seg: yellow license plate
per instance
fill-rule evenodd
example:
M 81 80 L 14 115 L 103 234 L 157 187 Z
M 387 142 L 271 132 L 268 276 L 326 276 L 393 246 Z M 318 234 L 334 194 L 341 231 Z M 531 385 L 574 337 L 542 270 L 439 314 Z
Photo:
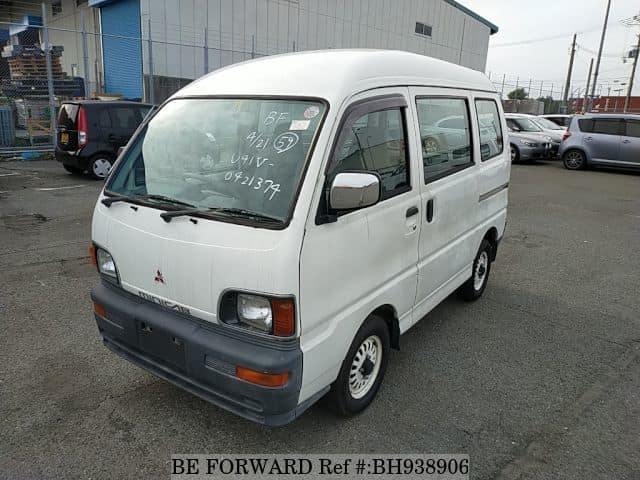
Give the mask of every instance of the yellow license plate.
M 69 134 L 67 133 L 62 133 L 61 136 L 61 143 L 68 143 L 69 139 Z

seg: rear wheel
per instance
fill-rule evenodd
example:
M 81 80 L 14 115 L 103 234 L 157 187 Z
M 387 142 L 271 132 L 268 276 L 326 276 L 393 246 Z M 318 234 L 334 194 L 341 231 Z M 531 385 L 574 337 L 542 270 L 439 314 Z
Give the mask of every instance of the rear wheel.
M 486 287 L 488 280 L 491 266 L 492 250 L 492 244 L 485 238 L 482 242 L 473 264 L 472 276 L 462 285 L 460 292 L 464 300 L 471 301 L 475 301 L 481 297 Z
M 368 406 L 376 395 L 386 371 L 390 341 L 388 328 L 385 320 L 376 315 L 371 315 L 358 331 L 343 362 L 339 375 L 332 387 L 329 397 L 331 407 L 339 413 L 346 416 L 358 413 Z
M 99 180 L 103 180 L 107 177 L 111 170 L 113 164 L 113 160 L 108 156 L 99 154 L 93 157 L 89 163 L 88 170 L 91 176 L 95 179 Z
M 85 171 L 82 168 L 69 165 L 63 164 L 63 168 L 68 172 L 72 174 L 78 175 L 83 173 Z
M 564 154 L 563 159 L 563 163 L 566 169 L 573 170 L 578 170 L 586 168 L 586 158 L 583 152 L 576 150 L 570 150 Z

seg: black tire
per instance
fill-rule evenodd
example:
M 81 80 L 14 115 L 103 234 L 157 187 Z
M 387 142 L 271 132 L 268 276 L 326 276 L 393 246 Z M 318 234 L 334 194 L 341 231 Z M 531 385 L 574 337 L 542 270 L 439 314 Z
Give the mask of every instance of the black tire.
M 358 331 L 341 366 L 340 372 L 336 380 L 332 385 L 328 398 L 330 407 L 339 414 L 345 416 L 355 415 L 365 409 L 375 397 L 382 381 L 387 367 L 390 348 L 390 340 L 388 327 L 384 319 L 376 315 L 371 315 L 364 323 Z M 377 337 L 380 341 L 381 347 L 381 357 L 377 372 L 375 372 L 375 365 L 369 375 L 376 374 L 375 378 L 363 396 L 359 398 L 353 397 L 350 385 L 350 377 L 356 354 L 363 355 L 359 352 L 365 341 L 369 341 L 373 337 Z M 354 374 L 362 374 L 365 367 L 364 361 L 362 367 L 354 370 Z M 364 360 L 372 358 L 366 355 Z M 363 378 L 368 377 L 364 374 Z
M 512 144 L 510 146 L 511 163 L 517 163 L 520 159 L 520 155 L 519 148 Z
M 106 154 L 95 154 L 89 161 L 87 170 L 90 176 L 94 179 L 103 181 L 107 178 L 108 174 L 114 163 L 113 159 L 110 155 Z M 107 162 L 109 165 L 108 170 L 106 164 Z
M 587 162 L 585 154 L 581 151 L 576 149 L 572 149 L 564 153 L 563 158 L 563 163 L 565 168 L 569 170 L 579 170 L 587 168 Z
M 69 165 L 63 164 L 63 168 L 68 172 L 75 175 L 80 175 L 85 171 L 82 168 Z
M 460 293 L 463 299 L 467 301 L 475 301 L 481 297 L 487 285 L 491 267 L 492 251 L 492 246 L 487 239 L 483 239 L 478 252 L 474 260 L 473 265 L 472 276 L 464 283 L 460 289 Z M 481 282 L 477 281 L 481 279 Z

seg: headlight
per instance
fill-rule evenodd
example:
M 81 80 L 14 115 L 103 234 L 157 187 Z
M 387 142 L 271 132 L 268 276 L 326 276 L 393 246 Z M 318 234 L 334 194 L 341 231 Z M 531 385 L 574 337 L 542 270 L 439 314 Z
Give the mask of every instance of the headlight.
M 520 143 L 525 145 L 528 146 L 533 147 L 537 146 L 537 143 L 528 141 L 529 140 L 520 139 Z
M 221 298 L 219 314 L 219 319 L 226 324 L 278 337 L 291 337 L 296 333 L 295 300 L 292 296 L 281 296 L 275 297 L 232 291 L 227 291 Z
M 237 294 L 237 305 L 238 321 L 266 333 L 271 333 L 272 327 L 272 311 L 270 302 L 267 298 L 255 295 L 243 294 Z
M 117 269 L 114 261 L 111 255 L 106 251 L 100 248 L 96 248 L 96 252 L 97 266 L 100 273 L 112 278 L 117 281 L 118 277 Z

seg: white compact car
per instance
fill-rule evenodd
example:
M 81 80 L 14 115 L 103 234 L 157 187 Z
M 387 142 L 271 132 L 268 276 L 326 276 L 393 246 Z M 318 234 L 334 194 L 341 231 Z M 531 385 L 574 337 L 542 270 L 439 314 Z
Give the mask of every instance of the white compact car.
M 399 51 L 331 50 L 268 57 L 231 66 L 212 73 L 181 89 L 140 126 L 112 170 L 94 210 L 91 253 L 102 280 L 92 291 L 96 321 L 105 345 L 131 362 L 215 404 L 257 422 L 273 425 L 287 424 L 330 390 L 333 406 L 344 415 L 359 412 L 374 399 L 385 373 L 390 348 L 399 348 L 401 335 L 457 289 L 467 301 L 481 297 L 505 227 L 510 165 L 505 139 L 506 126 L 499 97 L 484 74 L 424 56 Z M 424 139 L 434 132 L 444 132 L 426 148 Z M 444 129 L 441 119 L 454 118 Z

